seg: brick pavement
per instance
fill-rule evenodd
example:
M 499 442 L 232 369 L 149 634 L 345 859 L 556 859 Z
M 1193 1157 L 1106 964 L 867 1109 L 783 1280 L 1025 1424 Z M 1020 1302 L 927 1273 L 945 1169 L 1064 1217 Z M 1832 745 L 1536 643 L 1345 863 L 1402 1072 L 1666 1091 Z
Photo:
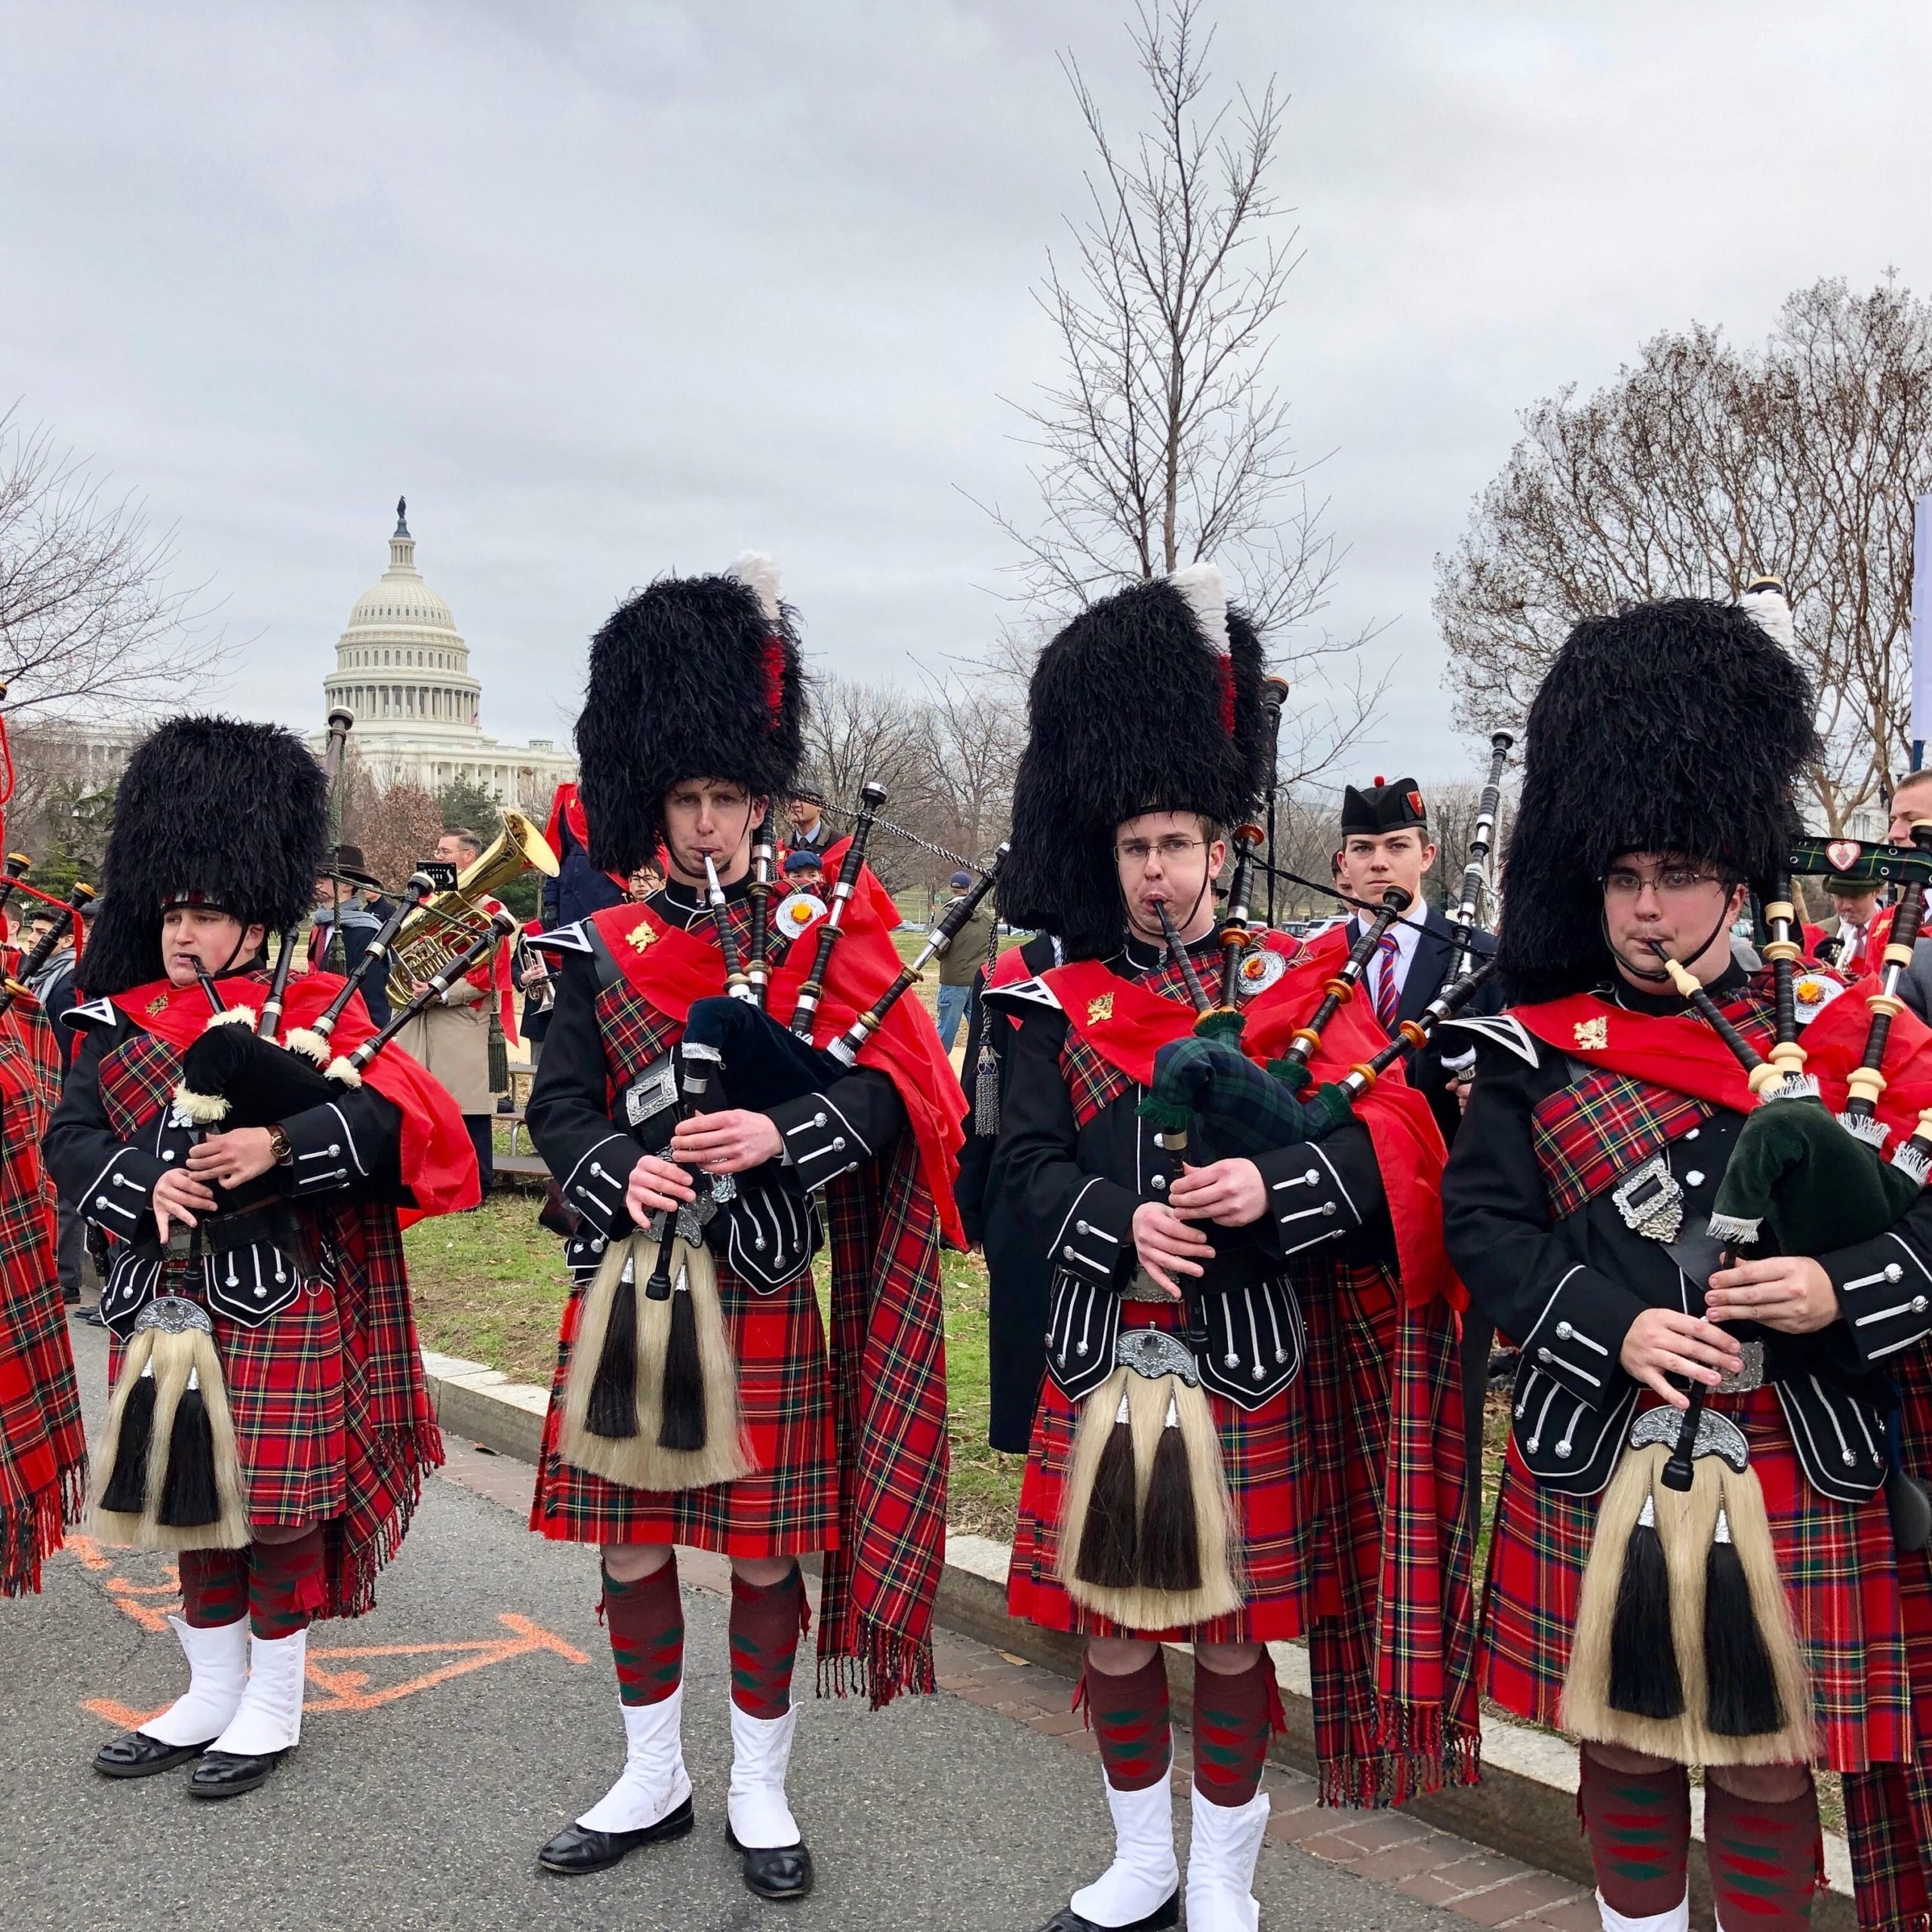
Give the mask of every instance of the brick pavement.
M 1600 1918 L 1589 1890 L 1482 1847 L 1397 1810 L 1350 1811 L 1318 1807 L 1315 1781 L 1306 1774 L 1271 1764 L 1263 1777 L 1272 1801 L 1269 1833 L 1273 1841 L 1484 1927 L 1510 1928 L 1510 1932 L 1599 1932 Z M 937 1676 L 942 1691 L 1001 1715 L 1087 1757 L 1096 1749 L 1081 1716 L 1071 1709 L 1075 1684 L 1066 1677 L 968 1637 L 941 1629 L 934 1639 Z M 527 1464 L 451 1442 L 444 1476 L 515 1511 L 528 1512 L 532 1475 Z M 680 1581 L 722 1594 L 730 1588 L 728 1564 L 705 1552 L 679 1552 Z M 1177 1791 L 1186 1794 L 1192 1757 L 1191 1734 L 1178 1728 L 1174 1780 Z

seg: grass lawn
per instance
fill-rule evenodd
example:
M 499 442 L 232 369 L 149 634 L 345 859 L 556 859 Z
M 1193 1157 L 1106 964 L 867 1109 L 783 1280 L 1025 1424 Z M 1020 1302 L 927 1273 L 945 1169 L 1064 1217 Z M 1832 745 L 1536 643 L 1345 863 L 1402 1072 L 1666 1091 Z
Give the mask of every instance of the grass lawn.
M 559 1314 L 568 1289 L 558 1241 L 535 1225 L 539 1195 L 521 1192 L 494 1194 L 475 1214 L 445 1217 L 417 1224 L 405 1236 L 421 1341 L 432 1349 L 485 1363 L 518 1380 L 547 1386 L 552 1372 Z M 985 1441 L 989 1408 L 986 1271 L 980 1257 L 948 1253 L 941 1258 L 951 1411 L 951 1521 L 955 1528 L 1010 1540 L 1023 1458 L 992 1451 Z

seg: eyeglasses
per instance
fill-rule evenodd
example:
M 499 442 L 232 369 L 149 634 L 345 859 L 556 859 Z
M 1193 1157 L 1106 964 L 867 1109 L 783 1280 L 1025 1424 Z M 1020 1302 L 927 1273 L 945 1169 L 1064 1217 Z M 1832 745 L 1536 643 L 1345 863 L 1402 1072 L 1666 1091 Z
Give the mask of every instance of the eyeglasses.
M 1647 886 L 1654 888 L 1660 899 L 1684 898 L 1697 895 L 1706 888 L 1724 883 L 1718 875 L 1689 866 L 1668 866 L 1648 875 L 1625 867 L 1614 868 L 1604 875 L 1601 884 L 1607 897 L 1633 900 Z
M 1171 835 L 1154 841 L 1136 839 L 1118 843 L 1115 848 L 1118 859 L 1130 866 L 1144 869 L 1151 857 L 1157 857 L 1164 866 L 1176 864 L 1186 859 L 1189 855 L 1204 848 L 1204 840 Z

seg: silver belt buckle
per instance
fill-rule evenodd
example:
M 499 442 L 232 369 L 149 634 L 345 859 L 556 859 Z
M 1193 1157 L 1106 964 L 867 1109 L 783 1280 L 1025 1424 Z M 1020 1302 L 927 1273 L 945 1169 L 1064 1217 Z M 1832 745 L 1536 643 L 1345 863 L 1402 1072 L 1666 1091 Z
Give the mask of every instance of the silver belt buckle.
M 1160 1302 L 1173 1300 L 1152 1278 L 1142 1267 L 1137 1266 L 1129 1281 L 1119 1292 L 1121 1300 L 1134 1302 Z
M 1715 1386 L 1715 1392 L 1727 1394 L 1753 1392 L 1764 1386 L 1767 1346 L 1762 1340 L 1747 1340 L 1737 1344 L 1743 1360 L 1743 1367 L 1737 1375 L 1727 1375 Z
M 1682 1229 L 1684 1195 L 1664 1156 L 1660 1155 L 1645 1162 L 1613 1190 L 1611 1198 L 1627 1227 L 1641 1235 L 1662 1243 L 1676 1240 Z

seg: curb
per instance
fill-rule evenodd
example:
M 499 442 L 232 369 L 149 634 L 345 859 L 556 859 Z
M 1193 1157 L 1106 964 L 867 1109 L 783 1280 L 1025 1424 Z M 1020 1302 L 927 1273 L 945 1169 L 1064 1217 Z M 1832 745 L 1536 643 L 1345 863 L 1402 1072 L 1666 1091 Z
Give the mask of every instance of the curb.
M 1587 1887 L 1594 1881 L 1577 1814 L 1577 1767 L 1574 1747 L 1558 1736 L 1485 1713 L 1482 1718 L 1484 1782 L 1478 1787 L 1448 1789 L 1412 1800 L 1404 1810 L 1435 1826 Z M 934 1614 L 940 1623 L 1007 1654 L 1071 1678 L 1079 1675 L 1081 1647 L 1077 1638 L 1008 1618 L 1004 1598 L 1009 1546 L 983 1537 L 949 1532 Z M 443 1429 L 492 1452 L 535 1464 L 550 1392 L 512 1380 L 485 1365 L 423 1349 L 421 1355 L 430 1398 Z M 1272 1644 L 1287 1725 L 1270 1746 L 1272 1759 L 1304 1773 L 1315 1770 L 1313 1715 L 1307 1654 L 1300 1643 Z M 1816 1932 L 1856 1932 L 1848 1847 L 1841 1835 L 1824 1835 L 1828 1889 L 1817 1896 L 1811 1921 Z M 1176 1722 L 1192 1722 L 1192 1672 L 1171 1672 L 1171 1698 Z M 1707 1869 L 1701 1860 L 1691 1860 L 1691 1904 L 1708 1921 L 1711 1908 Z M 1692 1789 L 1692 1837 L 1702 1839 L 1703 1791 Z

